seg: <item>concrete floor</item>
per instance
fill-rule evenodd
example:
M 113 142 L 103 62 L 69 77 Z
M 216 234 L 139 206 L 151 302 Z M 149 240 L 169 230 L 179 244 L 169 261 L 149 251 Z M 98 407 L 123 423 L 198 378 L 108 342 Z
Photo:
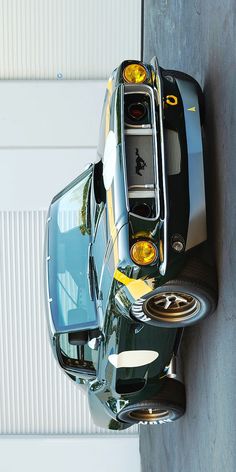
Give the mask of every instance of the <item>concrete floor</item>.
M 234 0 L 145 0 L 144 60 L 149 60 L 153 55 L 157 56 L 162 67 L 182 70 L 194 76 L 201 84 L 205 93 L 206 107 L 205 135 L 207 143 L 207 159 L 210 167 L 209 180 L 209 225 L 213 236 L 217 262 L 219 289 L 219 300 L 217 312 L 209 319 L 197 326 L 186 330 L 182 346 L 182 353 L 184 358 L 185 380 L 187 395 L 187 411 L 184 417 L 175 423 L 158 426 L 141 426 L 140 445 L 143 472 L 236 472 L 236 312 L 235 308 L 236 294 L 236 81 L 236 4 Z

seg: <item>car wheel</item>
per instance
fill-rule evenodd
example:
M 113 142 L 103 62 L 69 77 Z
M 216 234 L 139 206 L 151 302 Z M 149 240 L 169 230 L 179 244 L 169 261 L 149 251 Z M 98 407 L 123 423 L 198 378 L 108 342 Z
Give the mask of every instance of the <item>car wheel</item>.
M 186 406 L 185 388 L 183 384 L 177 380 L 169 378 L 165 380 L 163 387 L 158 395 L 151 399 L 126 406 L 118 413 L 118 420 L 124 422 L 132 424 L 152 424 L 172 422 L 178 419 L 184 414 Z
M 213 283 L 210 282 L 213 280 L 211 268 L 198 261 L 192 260 L 186 267 L 177 279 L 169 281 L 141 298 L 132 305 L 131 312 L 131 316 L 137 320 L 143 322 L 156 326 L 165 327 L 175 327 L 180 328 L 194 324 L 207 317 L 215 311 L 217 298 Z

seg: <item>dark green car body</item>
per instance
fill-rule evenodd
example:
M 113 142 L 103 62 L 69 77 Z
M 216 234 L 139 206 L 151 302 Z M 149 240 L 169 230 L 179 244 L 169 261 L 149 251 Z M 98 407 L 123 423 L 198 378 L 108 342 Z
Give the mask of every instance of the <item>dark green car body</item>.
M 132 424 L 119 420 L 119 414 L 124 407 L 157 397 L 164 385 L 172 358 L 176 354 L 183 329 L 154 326 L 145 322 L 145 316 L 134 318 L 130 309 L 136 301 L 173 278 L 181 271 L 189 251 L 206 239 L 205 202 L 199 87 L 193 79 L 173 71 L 163 71 L 155 59 L 149 64 L 144 64 L 147 74 L 145 84 L 127 84 L 123 77 L 123 70 L 131 61 L 125 61 L 113 73 L 108 82 L 102 115 L 97 160 L 63 191 L 54 198 L 49 209 L 46 244 L 47 295 L 50 333 L 54 352 L 59 363 L 67 374 L 87 391 L 91 413 L 95 423 L 104 428 L 123 430 Z M 157 249 L 157 258 L 152 264 L 145 266 L 135 264 L 130 255 L 131 246 L 139 239 L 150 239 Z M 147 115 L 142 126 L 137 127 L 127 124 L 127 110 L 133 95 L 144 101 L 147 108 Z M 86 333 L 88 344 L 76 345 L 77 332 Z M 96 340 L 93 347 L 90 340 Z

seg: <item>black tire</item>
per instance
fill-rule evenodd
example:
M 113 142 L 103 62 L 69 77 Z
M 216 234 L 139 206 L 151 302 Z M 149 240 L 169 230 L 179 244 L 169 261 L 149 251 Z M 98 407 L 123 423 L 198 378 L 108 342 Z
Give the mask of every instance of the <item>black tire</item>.
M 151 424 L 172 422 L 180 418 L 184 414 L 186 407 L 185 385 L 175 379 L 167 378 L 164 382 L 161 391 L 156 396 L 151 399 L 128 405 L 119 412 L 117 419 L 120 421 L 131 424 L 135 424 L 139 423 L 144 424 Z
M 154 326 L 176 328 L 181 328 L 195 324 L 201 320 L 211 315 L 215 310 L 217 302 L 217 297 L 215 288 L 214 275 L 211 267 L 204 264 L 196 259 L 191 259 L 179 276 L 178 278 L 170 281 L 154 290 L 135 302 L 131 308 L 131 316 L 137 320 Z
M 187 80 L 193 83 L 196 89 L 198 97 L 200 116 L 201 123 L 202 127 L 204 125 L 205 117 L 205 101 L 203 92 L 201 87 L 197 80 L 195 79 L 191 76 L 181 71 L 169 70 L 163 70 L 163 76 L 167 76 L 169 75 L 180 79 Z

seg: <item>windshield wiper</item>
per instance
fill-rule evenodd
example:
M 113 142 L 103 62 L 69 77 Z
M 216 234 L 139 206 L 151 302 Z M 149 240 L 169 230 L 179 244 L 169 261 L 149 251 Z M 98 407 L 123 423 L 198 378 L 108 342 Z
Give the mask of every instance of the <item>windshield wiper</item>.
M 94 299 L 94 278 L 93 273 L 94 269 L 93 262 L 93 257 L 91 256 L 91 252 L 92 244 L 91 242 L 88 247 L 88 261 L 87 272 L 87 276 L 89 291 L 89 295 L 92 302 Z
M 90 205 L 90 197 L 91 187 L 91 183 L 92 179 L 90 179 L 89 184 L 87 195 L 86 204 L 86 226 L 90 231 L 91 226 L 91 222 Z

